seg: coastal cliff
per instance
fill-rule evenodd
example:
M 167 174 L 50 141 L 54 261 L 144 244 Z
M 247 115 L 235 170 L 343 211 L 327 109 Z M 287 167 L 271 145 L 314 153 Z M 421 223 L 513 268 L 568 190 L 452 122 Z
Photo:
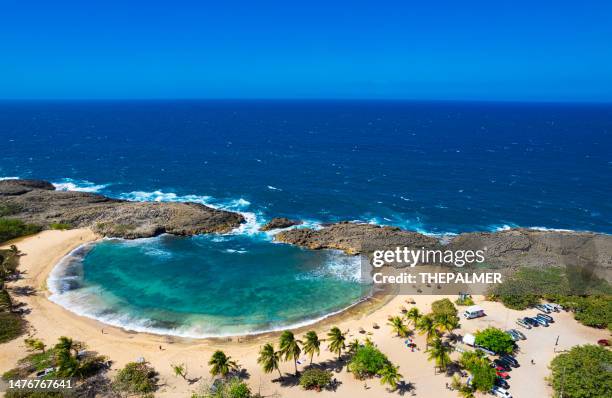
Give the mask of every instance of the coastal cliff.
M 98 194 L 70 191 L 58 191 L 50 182 L 35 180 L 1 180 L 0 185 L 0 209 L 3 216 L 14 218 L 47 228 L 53 225 L 64 225 L 71 228 L 87 227 L 104 236 L 126 238 L 130 239 L 155 236 L 164 233 L 179 235 L 190 235 L 206 233 L 226 233 L 239 226 L 245 220 L 241 214 L 216 209 L 195 203 L 141 202 L 134 202 L 109 198 Z

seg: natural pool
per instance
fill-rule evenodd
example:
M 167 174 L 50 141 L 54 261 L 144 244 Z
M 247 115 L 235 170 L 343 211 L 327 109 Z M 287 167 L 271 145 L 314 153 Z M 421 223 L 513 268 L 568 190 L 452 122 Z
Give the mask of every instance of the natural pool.
M 49 279 L 49 287 L 53 293 L 51 300 L 79 314 L 130 330 L 190 337 L 203 337 L 250 334 L 279 329 L 309 323 L 350 306 L 369 294 L 370 286 L 361 282 L 359 258 L 346 256 L 336 251 L 311 251 L 288 245 L 273 243 L 269 240 L 246 235 L 205 235 L 187 238 L 164 235 L 160 237 L 130 241 L 115 239 L 105 240 L 81 247 L 64 259 L 54 270 Z

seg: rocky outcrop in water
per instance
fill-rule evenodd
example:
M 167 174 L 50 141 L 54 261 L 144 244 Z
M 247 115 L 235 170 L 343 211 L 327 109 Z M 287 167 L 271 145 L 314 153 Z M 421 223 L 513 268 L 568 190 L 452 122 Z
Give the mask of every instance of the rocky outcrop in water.
M 281 217 L 277 217 L 279 218 L 274 218 L 260 228 L 260 231 L 268 231 L 276 229 L 280 229 L 287 228 L 293 226 L 302 224 L 302 221 L 298 220 L 292 220 L 287 218 Z
M 206 233 L 226 233 L 239 226 L 245 220 L 241 214 L 211 208 L 200 204 L 190 203 L 134 202 L 109 198 L 98 194 L 69 191 L 57 191 L 50 182 L 35 180 L 2 180 L 0 184 L 0 214 L 7 217 L 16 218 L 26 222 L 40 225 L 47 228 L 55 224 L 66 224 L 70 227 L 88 227 L 104 236 L 127 238 L 138 238 L 155 236 L 164 233 L 179 235 L 190 235 Z
M 417 249 L 424 248 L 428 250 L 484 250 L 487 264 L 506 267 L 529 266 L 575 265 L 587 270 L 608 281 L 612 281 L 612 235 L 585 232 L 521 229 L 515 229 L 497 232 L 485 232 L 463 233 L 451 238 L 441 239 L 392 227 L 385 227 L 368 224 L 350 223 L 345 222 L 329 225 L 319 230 L 305 228 L 283 231 L 275 236 L 276 241 L 293 244 L 312 249 L 339 249 L 348 254 L 363 254 L 370 255 L 375 250 L 392 250 L 397 247 Z

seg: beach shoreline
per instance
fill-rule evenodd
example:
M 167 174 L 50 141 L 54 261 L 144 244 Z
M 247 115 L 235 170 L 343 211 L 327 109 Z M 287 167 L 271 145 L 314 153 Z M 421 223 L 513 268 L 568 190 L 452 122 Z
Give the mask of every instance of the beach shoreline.
M 11 284 L 15 286 L 33 286 L 37 291 L 35 295 L 19 297 L 32 311 L 24 316 L 29 324 L 28 334 L 2 345 L 0 351 L 0 373 L 14 367 L 18 359 L 28 354 L 22 340 L 29 335 L 42 340 L 50 346 L 61 336 L 65 335 L 87 343 L 89 348 L 109 357 L 114 362 L 110 375 L 127 363 L 143 356 L 159 371 L 162 387 L 156 396 L 184 396 L 198 387 L 173 375 L 169 364 L 184 363 L 191 377 L 209 378 L 207 360 L 216 349 L 221 349 L 236 359 L 250 374 L 248 381 L 253 390 L 268 394 L 277 392 L 284 396 L 296 397 L 309 396 L 312 392 L 304 391 L 298 386 L 283 386 L 273 381 L 278 375 L 264 374 L 257 362 L 259 347 L 268 342 L 277 342 L 279 332 L 223 338 L 195 339 L 126 331 L 74 313 L 48 300 L 49 294 L 46 283 L 49 274 L 60 260 L 77 247 L 101 239 L 88 228 L 63 231 L 46 231 L 2 245 L 16 244 L 24 254 L 20 260 L 20 270 L 25 273 L 24 278 Z M 418 334 L 415 338 L 419 351 L 409 354 L 401 339 L 394 337 L 386 323 L 389 316 L 399 314 L 401 306 L 409 307 L 405 302 L 406 297 L 387 294 L 375 296 L 363 303 L 316 323 L 293 330 L 300 337 L 306 330 L 314 330 L 323 338 L 330 327 L 336 325 L 347 333 L 347 340 L 371 338 L 393 362 L 399 364 L 406 380 L 417 385 L 417 396 L 455 397 L 457 393 L 444 388 L 451 379 L 433 373 L 433 364 L 426 360 L 424 337 Z M 334 375 L 343 385 L 335 392 L 322 392 L 320 396 L 351 397 L 380 396 L 390 394 L 376 379 L 369 381 L 367 389 L 343 369 Z M 607 337 L 604 331 L 588 328 L 579 324 L 568 313 L 562 313 L 556 325 L 565 324 L 572 330 L 569 336 L 562 339 L 563 348 Z M 489 316 L 484 323 L 465 321 L 463 331 L 472 332 L 475 327 L 492 324 L 501 327 L 520 312 L 505 309 L 499 303 L 478 302 L 485 307 Z M 548 350 L 540 354 L 535 354 L 538 374 L 545 375 L 547 365 L 554 354 Z M 443 296 L 418 296 L 416 305 L 423 312 L 429 312 L 431 302 Z M 334 355 L 322 347 L 321 355 L 315 362 L 331 361 Z M 282 373 L 293 373 L 293 363 L 281 363 Z M 539 391 L 550 393 L 543 379 L 538 385 Z M 524 372 L 535 372 L 528 365 L 524 365 Z M 528 396 L 517 394 L 513 387 L 514 397 Z M 365 333 L 360 333 L 359 328 L 365 328 Z M 372 328 L 377 323 L 381 328 Z

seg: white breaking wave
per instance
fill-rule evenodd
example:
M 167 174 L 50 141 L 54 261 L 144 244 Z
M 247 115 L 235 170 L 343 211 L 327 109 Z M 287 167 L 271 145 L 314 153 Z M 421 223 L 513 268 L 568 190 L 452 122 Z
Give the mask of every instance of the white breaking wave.
M 89 181 L 85 180 L 76 180 L 69 178 L 64 178 L 57 182 L 51 183 L 55 186 L 56 190 L 65 191 L 73 191 L 95 193 L 100 191 L 111 184 L 95 184 Z
M 282 191 L 282 189 L 269 185 L 266 187 L 270 190 L 277 191 Z
M 19 179 L 19 177 L 0 177 L 0 181 L 5 180 L 12 180 Z

